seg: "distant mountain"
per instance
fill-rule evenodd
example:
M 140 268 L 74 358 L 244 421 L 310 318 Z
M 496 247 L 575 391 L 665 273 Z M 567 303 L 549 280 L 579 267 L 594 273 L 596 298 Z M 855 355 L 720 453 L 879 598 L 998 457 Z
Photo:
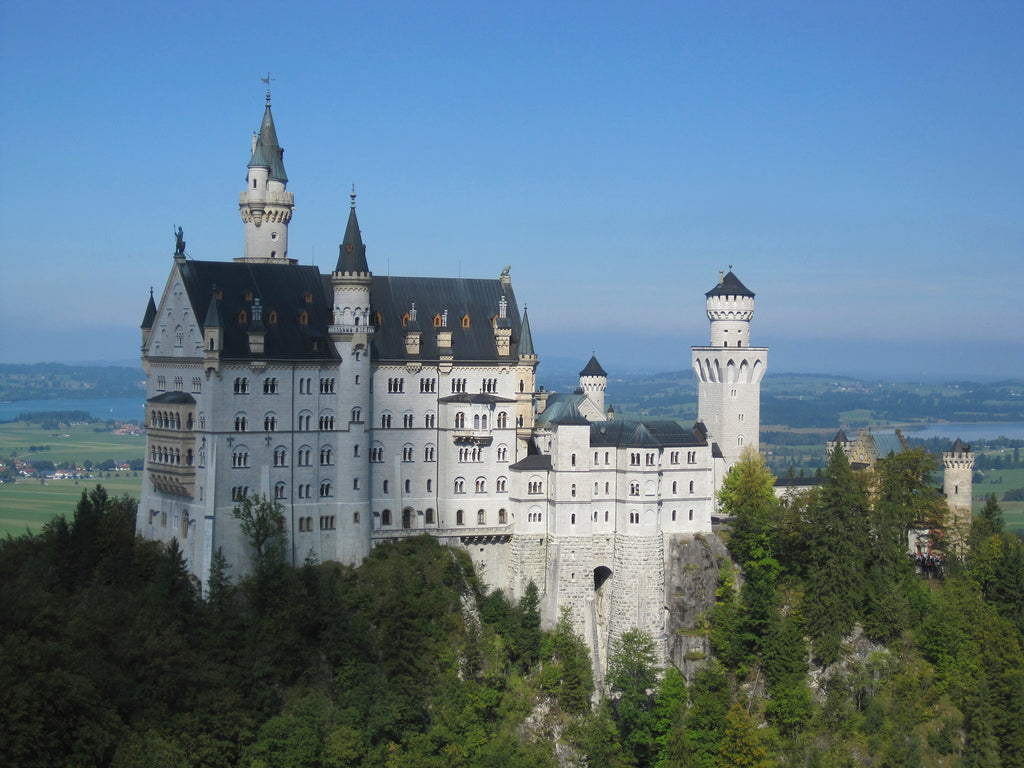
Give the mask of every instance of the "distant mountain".
M 145 393 L 145 375 L 140 366 L 88 365 L 70 365 L 58 363 L 37 363 L 33 364 L 0 364 L 0 401 L 14 401 L 34 399 L 107 398 L 134 397 Z

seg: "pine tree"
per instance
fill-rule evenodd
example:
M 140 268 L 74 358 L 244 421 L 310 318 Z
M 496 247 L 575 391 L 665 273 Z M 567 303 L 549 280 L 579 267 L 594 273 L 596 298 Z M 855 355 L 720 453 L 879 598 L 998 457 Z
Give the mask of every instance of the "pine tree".
M 808 630 L 814 641 L 815 657 L 828 664 L 839 657 L 841 638 L 850 632 L 858 618 L 864 601 L 864 577 L 869 548 L 866 534 L 868 521 L 868 504 L 865 489 L 853 472 L 844 451 L 837 446 L 831 456 L 825 472 L 825 481 L 811 506 L 811 519 L 808 526 L 806 565 L 808 574 L 805 597 L 805 610 Z
M 773 762 L 769 751 L 753 720 L 741 704 L 737 703 L 731 707 L 726 715 L 726 726 L 719 748 L 721 764 L 733 768 L 770 768 Z

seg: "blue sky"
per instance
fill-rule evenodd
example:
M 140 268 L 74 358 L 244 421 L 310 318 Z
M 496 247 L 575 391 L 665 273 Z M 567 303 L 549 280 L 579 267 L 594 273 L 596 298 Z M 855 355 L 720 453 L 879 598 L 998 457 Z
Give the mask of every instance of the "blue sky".
M 9 2 L 0 7 L 0 65 L 5 75 L 0 114 L 0 259 L 0 361 L 135 360 L 148 287 L 161 291 L 171 264 L 173 225 L 182 225 L 192 258 L 224 261 L 242 253 L 242 226 L 237 209 L 252 137 L 263 113 L 263 73 L 272 73 L 274 114 L 296 205 L 288 254 L 329 271 L 336 259 L 353 182 L 370 265 L 377 274 L 495 276 L 509 263 L 520 304 L 527 303 L 541 359 L 583 365 L 593 349 L 609 371 L 688 369 L 691 346 L 708 340 L 702 298 L 729 264 L 758 297 L 752 341 L 771 345 L 770 369 L 884 376 L 973 379 L 1024 375 L 1024 3 L 889 2 L 880 3 L 606 2 L 381 2 L 148 4 Z

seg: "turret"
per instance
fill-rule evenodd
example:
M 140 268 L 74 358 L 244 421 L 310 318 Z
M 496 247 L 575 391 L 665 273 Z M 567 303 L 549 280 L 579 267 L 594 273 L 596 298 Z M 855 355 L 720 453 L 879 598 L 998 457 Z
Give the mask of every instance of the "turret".
M 706 309 L 710 324 L 710 344 L 705 347 L 693 347 L 693 366 L 699 382 L 698 418 L 708 431 L 711 440 L 718 445 L 725 462 L 725 471 L 737 462 L 744 446 L 759 446 L 760 384 L 766 369 L 767 347 L 750 347 L 750 325 L 754 312 L 754 294 L 730 270 L 726 275 L 720 272 L 718 284 L 706 293 Z
M 950 512 L 946 525 L 946 540 L 954 552 L 962 552 L 971 523 L 972 508 L 973 472 L 975 457 L 970 445 L 963 442 L 958 438 L 949 450 L 942 453 L 944 470 L 943 481 L 944 491 Z
M 145 356 L 145 348 L 148 343 L 156 316 L 157 312 L 153 294 L 153 290 L 151 287 L 149 299 L 142 323 L 141 322 L 143 355 Z
M 370 317 L 370 287 L 372 283 L 372 274 L 367 265 L 366 250 L 361 237 L 355 206 L 356 196 L 354 186 L 350 196 L 351 203 L 348 220 L 343 240 L 339 247 L 339 256 L 331 280 L 333 291 L 333 323 L 330 330 L 332 338 L 339 339 L 343 337 L 352 339 L 354 344 L 367 343 L 368 335 L 374 333 Z
M 599 413 L 605 414 L 605 395 L 607 384 L 607 374 L 596 359 L 596 354 L 593 354 L 588 363 L 580 373 L 580 388 L 593 403 Z
M 223 331 L 219 307 L 220 291 L 214 286 L 203 325 L 204 341 L 204 368 L 207 372 L 212 371 L 219 371 L 220 357 L 223 344 Z
M 296 260 L 287 257 L 288 243 L 288 227 L 294 208 L 293 194 L 286 191 L 287 179 L 283 164 L 283 150 L 279 145 L 270 106 L 270 92 L 268 87 L 264 115 L 260 129 L 253 137 L 251 157 L 248 166 L 246 190 L 241 193 L 239 207 L 245 230 L 244 255 L 235 261 L 262 263 L 295 264 Z

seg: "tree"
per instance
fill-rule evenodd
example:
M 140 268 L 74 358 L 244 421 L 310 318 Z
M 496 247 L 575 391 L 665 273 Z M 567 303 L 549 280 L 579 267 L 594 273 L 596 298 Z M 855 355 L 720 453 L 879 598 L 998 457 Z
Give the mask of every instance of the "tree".
M 638 765 L 645 766 L 650 764 L 656 749 L 656 738 L 653 694 L 657 686 L 658 667 L 654 642 L 646 631 L 635 628 L 628 631 L 620 638 L 613 641 L 609 655 L 606 682 L 609 688 L 612 710 L 626 750 L 633 755 Z
M 586 712 L 589 708 L 590 695 L 593 689 L 593 675 L 590 656 L 584 640 L 574 633 L 567 608 L 565 608 L 560 618 L 554 633 L 549 639 L 550 646 L 545 656 L 551 659 L 550 663 L 545 663 L 541 678 L 541 684 L 544 689 L 554 694 L 563 708 L 570 712 L 580 714 Z
M 729 709 L 726 715 L 726 725 L 719 749 L 722 765 L 732 768 L 770 768 L 773 764 L 771 756 L 755 723 L 742 705 L 738 702 Z
M 869 550 L 866 532 L 868 523 L 868 503 L 865 489 L 853 472 L 845 453 L 838 445 L 831 456 L 825 472 L 825 480 L 811 505 L 806 546 L 807 578 L 805 608 L 808 630 L 814 641 L 814 651 L 817 658 L 827 664 L 838 659 L 842 637 L 850 632 L 859 615 L 864 599 L 864 567 Z
M 988 532 L 995 534 L 1001 533 L 1004 527 L 1004 522 L 1001 508 L 994 492 L 987 497 L 985 504 L 980 512 L 980 519 L 986 523 Z
M 280 502 L 256 494 L 251 497 L 244 497 L 232 510 L 232 516 L 241 522 L 241 529 L 254 551 L 256 571 L 268 566 L 284 562 L 287 544 L 286 522 Z
M 770 554 L 772 550 L 772 537 L 780 516 L 780 505 L 774 491 L 775 477 L 767 467 L 762 456 L 753 446 L 747 446 L 742 451 L 740 461 L 729 470 L 717 495 L 722 514 L 733 518 L 731 535 L 728 546 L 733 557 L 742 564 L 754 556 L 754 548 L 759 546 Z

